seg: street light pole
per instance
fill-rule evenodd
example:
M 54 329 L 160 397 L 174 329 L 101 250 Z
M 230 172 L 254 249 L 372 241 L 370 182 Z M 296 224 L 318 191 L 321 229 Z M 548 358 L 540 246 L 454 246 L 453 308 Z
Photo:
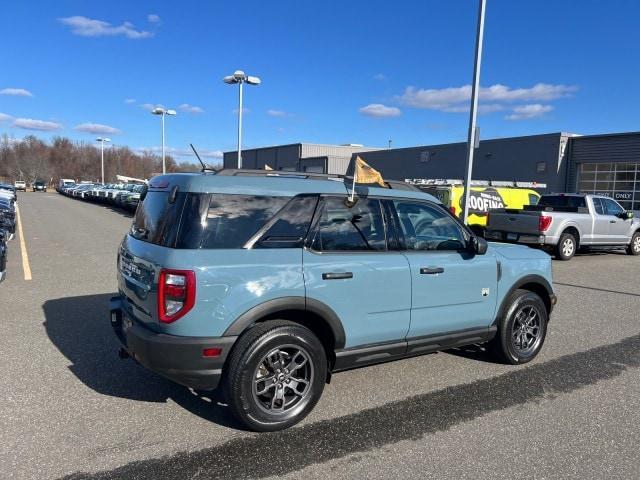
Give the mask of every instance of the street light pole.
M 242 141 L 242 126 L 243 104 L 243 82 L 239 82 L 239 102 L 238 119 L 238 123 L 237 144 L 238 142 L 237 151 L 237 163 L 238 169 L 242 169 L 242 147 L 241 149 Z
M 166 172 L 165 147 L 165 115 L 176 116 L 176 111 L 171 109 L 165 109 L 161 107 L 157 107 L 151 111 L 152 114 L 157 115 L 161 115 L 161 128 L 162 150 L 162 173 L 165 174 Z
M 108 138 L 103 137 L 99 137 L 95 140 L 101 143 L 101 182 L 104 186 L 104 143 L 112 141 Z
M 258 85 L 262 82 L 258 77 L 245 75 L 243 71 L 238 70 L 232 75 L 227 76 L 223 78 L 223 81 L 228 84 L 239 84 L 239 96 L 238 119 L 238 138 L 237 161 L 237 168 L 242 169 L 242 125 L 243 103 L 243 84 L 246 83 L 250 85 Z
M 480 75 L 483 42 L 484 26 L 484 21 L 486 5 L 486 0 L 479 0 L 479 8 L 477 30 L 475 52 L 475 57 L 471 98 L 471 103 L 468 133 L 467 150 L 466 173 L 465 187 L 464 196 L 465 200 L 464 205 L 463 222 L 468 223 L 469 202 L 470 198 L 474 151 L 476 147 L 477 131 L 476 125 Z

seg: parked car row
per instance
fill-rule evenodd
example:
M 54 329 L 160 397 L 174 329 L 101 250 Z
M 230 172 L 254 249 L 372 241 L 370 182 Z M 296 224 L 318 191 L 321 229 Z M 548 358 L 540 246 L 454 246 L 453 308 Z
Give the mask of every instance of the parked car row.
M 0 282 L 2 282 L 6 276 L 7 254 L 8 247 L 7 246 L 8 241 L 14 237 L 16 226 L 16 209 L 17 195 L 15 186 L 4 184 L 0 184 Z
M 78 184 L 67 184 L 59 187 L 57 191 L 62 194 L 73 198 L 77 198 L 94 202 L 107 204 L 131 211 L 135 211 L 140 200 L 141 195 L 146 187 L 141 184 L 107 184 L 82 183 Z

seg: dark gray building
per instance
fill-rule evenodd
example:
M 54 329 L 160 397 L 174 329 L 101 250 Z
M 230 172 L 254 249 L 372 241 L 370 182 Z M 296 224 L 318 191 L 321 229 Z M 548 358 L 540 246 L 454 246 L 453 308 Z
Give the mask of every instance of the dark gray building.
M 304 171 L 308 172 L 344 174 L 346 171 L 354 152 L 375 150 L 376 149 L 353 144 L 345 145 L 332 145 L 305 143 L 294 143 L 296 144 L 280 145 L 242 150 L 243 168 L 252 169 L 264 169 L 266 164 L 274 170 L 289 171 Z M 237 151 L 224 152 L 223 159 L 224 168 L 237 168 Z
M 609 196 L 617 200 L 625 209 L 640 211 L 640 132 L 581 136 L 572 138 L 568 145 L 568 159 L 567 192 L 597 193 Z
M 547 191 L 565 191 L 567 176 L 566 146 L 571 134 L 563 133 L 548 134 L 485 140 L 481 141 L 474 155 L 473 180 L 480 180 L 535 182 L 547 184 Z M 461 179 L 465 178 L 466 151 L 467 147 L 465 142 L 457 143 L 363 152 L 357 152 L 354 156 L 358 155 L 373 167 L 381 172 L 384 178 L 402 180 L 410 178 L 449 179 Z
M 546 134 L 483 140 L 475 151 L 473 175 L 474 180 L 494 180 L 545 183 L 547 192 L 576 192 L 604 194 L 616 199 L 625 208 L 640 211 L 640 132 L 633 132 L 582 136 L 559 132 Z M 393 149 L 368 148 L 355 145 L 328 145 L 301 143 L 243 150 L 243 161 L 245 168 L 263 169 L 266 163 L 275 170 L 351 174 L 354 159 L 358 155 L 388 179 L 402 180 L 410 178 L 461 179 L 465 178 L 466 142 Z M 225 152 L 224 157 L 224 168 L 236 168 L 236 152 Z

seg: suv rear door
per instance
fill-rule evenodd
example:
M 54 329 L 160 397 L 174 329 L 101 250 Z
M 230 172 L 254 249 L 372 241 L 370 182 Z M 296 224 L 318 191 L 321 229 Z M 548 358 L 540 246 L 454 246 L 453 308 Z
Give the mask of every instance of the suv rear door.
M 465 249 L 471 235 L 442 207 L 431 202 L 415 200 L 392 200 L 392 204 L 399 226 L 404 238 L 405 255 L 410 265 L 412 281 L 412 297 L 411 322 L 408 338 L 413 338 L 488 327 L 493 320 L 496 306 L 497 274 L 497 261 L 490 252 L 484 255 L 474 255 Z
M 346 197 L 339 196 L 322 197 L 307 245 L 303 252 L 303 270 L 307 297 L 320 301 L 330 307 L 341 320 L 345 332 L 347 348 L 357 346 L 404 340 L 409 328 L 411 301 L 411 279 L 407 260 L 401 252 L 389 249 L 391 239 L 386 227 L 388 217 L 383 212 L 381 200 L 361 197 L 351 209 L 345 203 Z

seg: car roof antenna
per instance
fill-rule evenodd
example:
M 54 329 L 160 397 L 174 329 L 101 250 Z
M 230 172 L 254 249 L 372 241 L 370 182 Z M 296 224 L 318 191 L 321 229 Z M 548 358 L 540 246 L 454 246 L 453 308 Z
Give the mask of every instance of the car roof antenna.
M 215 169 L 209 166 L 202 160 L 194 146 L 190 142 L 190 147 L 191 147 L 199 162 L 201 163 L 202 167 L 202 172 L 209 171 L 214 171 Z

